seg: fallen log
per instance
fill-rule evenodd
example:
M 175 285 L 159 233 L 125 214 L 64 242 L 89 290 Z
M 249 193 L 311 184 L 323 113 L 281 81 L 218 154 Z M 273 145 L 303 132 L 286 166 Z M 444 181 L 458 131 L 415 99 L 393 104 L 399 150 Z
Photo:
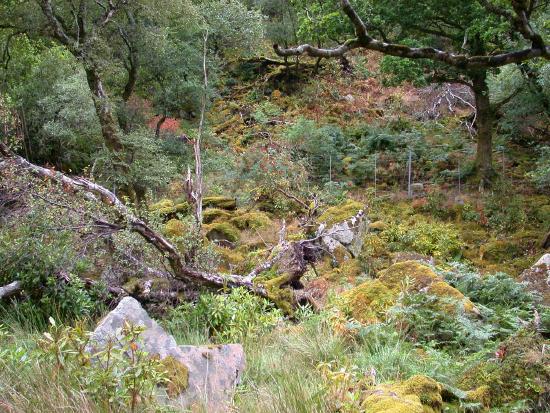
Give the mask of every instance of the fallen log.
M 108 226 L 112 231 L 127 229 L 140 235 L 145 241 L 151 245 L 167 260 L 173 277 L 179 280 L 219 288 L 231 288 L 242 287 L 257 295 L 269 299 L 281 307 L 281 289 L 285 291 L 284 297 L 288 298 L 289 293 L 291 303 L 296 304 L 299 299 L 303 300 L 303 293 L 297 297 L 291 287 L 299 287 L 301 278 L 307 270 L 307 263 L 313 263 L 323 251 L 322 240 L 335 235 L 330 232 L 339 230 L 326 230 L 322 226 L 314 238 L 296 241 L 287 241 L 281 235 L 279 243 L 272 251 L 271 255 L 262 263 L 245 275 L 227 274 L 208 272 L 189 266 L 177 249 L 170 241 L 139 218 L 112 192 L 100 185 L 82 177 L 71 177 L 61 172 L 39 166 L 12 152 L 4 143 L 0 142 L 0 154 L 4 159 L 3 164 L 10 162 L 14 165 L 40 177 L 45 178 L 62 185 L 64 189 L 70 189 L 74 192 L 83 192 L 85 197 L 108 205 L 117 216 L 117 225 L 101 221 L 102 226 Z M 285 268 L 284 274 L 276 280 L 272 280 L 263 284 L 255 283 L 254 279 L 260 274 L 269 270 L 279 263 Z M 358 220 L 364 216 L 364 212 L 360 211 L 354 220 Z
M 20 282 L 19 281 L 15 281 L 4 286 L 0 286 L 0 300 L 5 299 L 3 298 L 8 298 L 22 291 L 22 286 Z

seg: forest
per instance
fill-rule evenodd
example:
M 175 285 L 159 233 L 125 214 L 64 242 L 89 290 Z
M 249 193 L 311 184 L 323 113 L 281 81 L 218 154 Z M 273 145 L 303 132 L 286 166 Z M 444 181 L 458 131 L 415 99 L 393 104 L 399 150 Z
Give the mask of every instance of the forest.
M 550 413 L 550 0 L 21 0 L 0 0 L 0 412 L 385 413 Z

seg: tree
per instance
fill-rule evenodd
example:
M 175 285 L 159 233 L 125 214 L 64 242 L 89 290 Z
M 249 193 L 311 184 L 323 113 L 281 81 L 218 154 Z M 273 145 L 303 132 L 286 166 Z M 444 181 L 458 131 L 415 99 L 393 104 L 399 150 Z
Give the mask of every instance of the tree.
M 547 46 L 536 24 L 537 17 L 547 12 L 549 2 L 533 0 L 529 1 L 493 2 L 489 0 L 455 0 L 444 2 L 429 0 L 413 3 L 406 0 L 396 0 L 389 7 L 386 1 L 376 0 L 362 2 L 360 9 L 353 8 L 349 0 L 341 0 L 342 9 L 353 26 L 356 36 L 333 48 L 321 48 L 305 44 L 291 48 L 282 48 L 278 45 L 274 45 L 275 52 L 282 56 L 308 55 L 314 57 L 339 58 L 354 49 L 372 50 L 401 59 L 406 58 L 420 61 L 431 80 L 459 82 L 470 86 L 475 96 L 477 115 L 476 123 L 478 145 L 475 164 L 481 187 L 487 185 L 494 174 L 492 163 L 492 141 L 494 113 L 490 103 L 487 79 L 490 71 L 509 64 L 519 64 L 535 58 L 550 59 L 550 46 Z M 366 23 L 360 16 L 360 12 L 368 17 Z

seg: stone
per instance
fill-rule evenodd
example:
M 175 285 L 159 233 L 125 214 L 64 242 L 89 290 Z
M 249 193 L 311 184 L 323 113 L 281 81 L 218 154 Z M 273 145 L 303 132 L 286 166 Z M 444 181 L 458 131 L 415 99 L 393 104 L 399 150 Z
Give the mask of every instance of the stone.
M 411 185 L 411 189 L 413 192 L 414 193 L 420 193 L 424 192 L 424 184 L 422 183 L 412 183 Z
M 87 351 L 95 352 L 101 349 L 110 341 L 121 339 L 121 331 L 126 321 L 133 324 L 146 327 L 141 336 L 140 348 L 151 356 L 157 355 L 162 360 L 168 358 L 176 360 L 186 367 L 188 372 L 188 385 L 180 394 L 170 398 L 159 389 L 158 395 L 159 401 L 172 407 L 186 411 L 201 408 L 213 413 L 228 411 L 230 406 L 235 388 L 240 382 L 242 373 L 245 367 L 245 356 L 243 348 L 240 344 L 232 344 L 213 346 L 178 346 L 176 340 L 161 327 L 155 320 L 151 319 L 138 301 L 131 297 L 125 297 L 114 310 L 109 313 L 98 325 L 92 334 Z
M 364 206 L 357 202 L 353 201 L 349 201 L 339 206 L 330 208 L 317 220 L 321 223 L 318 230 L 318 234 L 323 234 L 321 238 L 322 242 L 327 249 L 332 253 L 341 245 L 351 253 L 353 257 L 357 257 L 361 251 L 364 236 L 368 229 L 369 221 L 366 216 Z

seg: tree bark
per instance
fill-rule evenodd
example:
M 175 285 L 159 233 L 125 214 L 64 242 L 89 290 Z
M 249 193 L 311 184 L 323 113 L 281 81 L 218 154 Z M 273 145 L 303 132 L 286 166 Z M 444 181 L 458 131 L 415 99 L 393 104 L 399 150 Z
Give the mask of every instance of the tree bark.
M 95 65 L 92 63 L 87 63 L 84 67 L 89 88 L 92 94 L 92 97 L 97 116 L 101 127 L 102 135 L 108 148 L 116 152 L 122 151 L 123 147 L 119 134 L 118 123 L 114 117 L 109 99 L 105 92 L 102 80 Z
M 492 163 L 492 155 L 493 117 L 493 112 L 489 98 L 489 89 L 487 83 L 487 74 L 486 70 L 481 70 L 472 74 L 472 89 L 474 94 L 476 106 L 477 147 L 475 165 L 475 169 L 480 181 L 480 188 L 482 189 L 490 185 L 490 183 L 495 174 Z

